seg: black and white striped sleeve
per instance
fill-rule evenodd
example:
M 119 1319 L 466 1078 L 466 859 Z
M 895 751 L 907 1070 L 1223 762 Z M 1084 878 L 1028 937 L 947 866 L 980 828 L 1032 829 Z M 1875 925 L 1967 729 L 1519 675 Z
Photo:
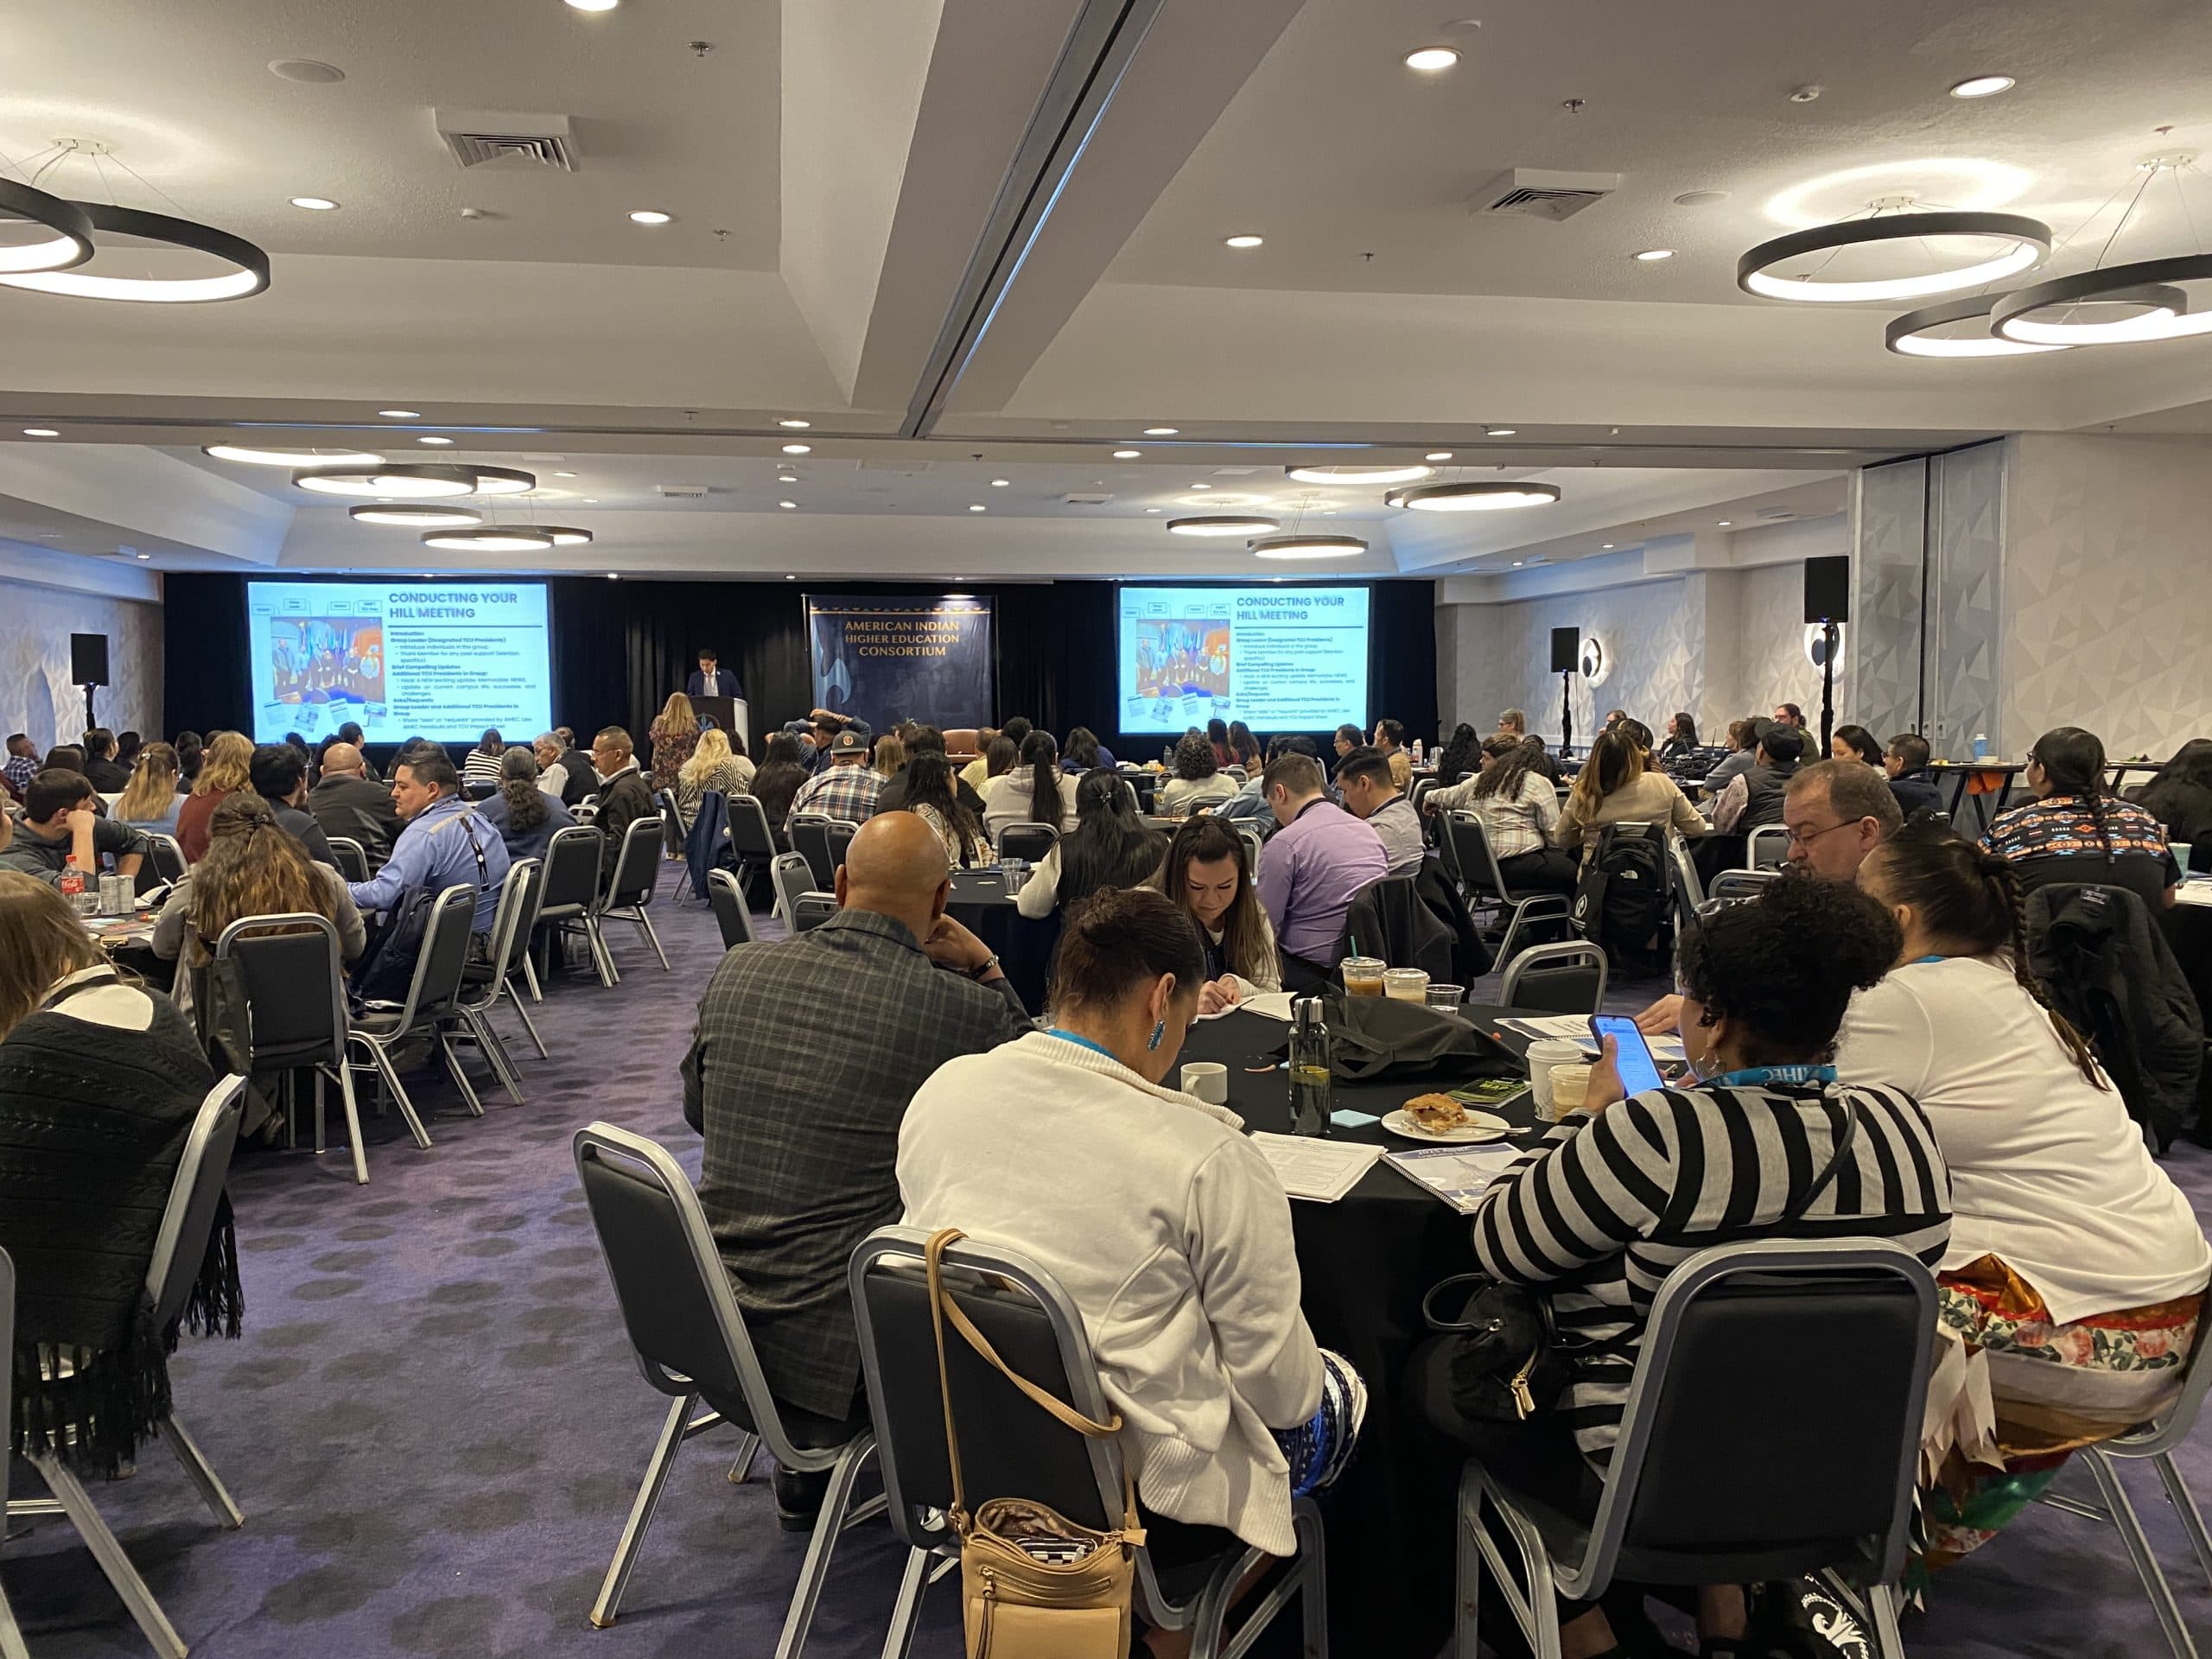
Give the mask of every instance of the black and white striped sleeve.
M 1484 1268 L 1499 1280 L 1529 1285 L 1548 1283 L 1620 1253 L 1633 1241 L 1654 1230 L 1678 1181 L 1671 1116 L 1639 1097 L 1619 1103 L 1600 1114 L 1571 1113 L 1489 1191 L 1473 1219 L 1474 1246 Z

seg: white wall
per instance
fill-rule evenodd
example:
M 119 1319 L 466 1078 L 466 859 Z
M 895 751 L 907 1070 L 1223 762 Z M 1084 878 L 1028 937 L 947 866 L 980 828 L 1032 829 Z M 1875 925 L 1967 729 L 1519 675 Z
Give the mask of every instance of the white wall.
M 152 584 L 137 571 L 106 571 L 60 554 L 11 554 L 0 560 L 0 736 L 22 730 L 43 750 L 60 741 L 75 741 L 84 730 L 84 694 L 71 683 L 70 633 L 105 633 L 109 638 L 110 684 L 99 693 L 95 708 L 100 723 L 116 730 L 135 729 L 149 738 L 166 734 L 162 724 L 163 635 L 162 607 L 142 596 Z

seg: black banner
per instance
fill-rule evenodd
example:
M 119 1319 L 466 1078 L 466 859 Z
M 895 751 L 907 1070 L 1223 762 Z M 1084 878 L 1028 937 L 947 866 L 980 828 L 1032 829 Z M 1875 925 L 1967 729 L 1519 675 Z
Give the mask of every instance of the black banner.
M 907 718 L 938 727 L 970 727 L 988 723 L 992 700 L 991 601 L 969 597 L 809 596 L 805 600 L 815 706 L 859 716 L 878 729 Z

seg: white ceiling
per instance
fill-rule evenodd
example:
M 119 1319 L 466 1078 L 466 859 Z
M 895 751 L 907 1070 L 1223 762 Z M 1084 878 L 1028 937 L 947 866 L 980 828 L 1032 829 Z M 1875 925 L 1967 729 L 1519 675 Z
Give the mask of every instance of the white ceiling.
M 1834 514 L 1850 467 L 2018 429 L 2202 430 L 2212 400 L 2212 342 L 1966 364 L 1901 359 L 1881 348 L 1888 307 L 1785 307 L 1740 294 L 1734 259 L 1754 241 L 1893 195 L 2037 213 L 2065 238 L 2053 271 L 2089 264 L 2119 220 L 2139 160 L 2212 138 L 2212 10 L 2194 0 L 1872 0 L 1824 10 L 1755 0 L 1500 0 L 1469 22 L 1427 0 L 1141 0 L 1142 41 L 1107 39 L 1104 6 L 1065 0 L 637 0 L 592 15 L 550 0 L 392 0 L 349 10 L 307 0 L 78 0 L 0 13 L 0 173 L 67 138 L 112 147 L 47 171 L 48 188 L 191 213 L 270 250 L 273 287 L 251 302 L 201 307 L 110 306 L 0 291 L 0 539 L 91 554 L 150 548 L 153 568 L 404 569 L 423 563 L 412 534 L 359 526 L 275 474 L 205 461 L 206 442 L 342 445 L 530 467 L 545 486 L 533 510 L 594 528 L 599 541 L 551 567 L 728 576 L 804 569 L 859 575 L 1224 575 L 1253 569 L 1243 549 L 1167 537 L 1164 519 L 1252 495 L 1367 537 L 1363 572 L 1487 573 L 1788 512 Z M 1541 477 L 1564 491 L 1557 506 L 1495 516 L 1386 513 L 1376 486 L 1307 492 L 1281 475 L 1294 461 L 1415 459 L 1436 448 L 1473 477 Z M 576 171 L 461 169 L 435 134 L 434 109 L 567 115 Z M 1565 224 L 1471 216 L 1477 189 L 1514 166 L 1620 174 L 1618 191 Z M 2111 257 L 2190 251 L 2212 217 L 2212 180 L 2164 175 L 2142 197 Z M 1990 70 L 2018 76 L 2013 92 L 1975 103 L 1945 95 L 1954 80 Z M 344 81 L 302 86 L 267 67 L 296 56 L 338 65 Z M 1408 50 L 1441 41 L 1466 56 L 1435 78 L 1404 67 Z M 1065 127 L 1083 146 L 1065 178 L 1037 162 Z M 659 484 L 707 485 L 704 502 L 666 501 Z M 339 200 L 334 213 L 290 207 L 296 194 Z M 652 230 L 626 220 L 640 207 L 677 215 Z M 397 431 L 381 407 L 423 411 Z

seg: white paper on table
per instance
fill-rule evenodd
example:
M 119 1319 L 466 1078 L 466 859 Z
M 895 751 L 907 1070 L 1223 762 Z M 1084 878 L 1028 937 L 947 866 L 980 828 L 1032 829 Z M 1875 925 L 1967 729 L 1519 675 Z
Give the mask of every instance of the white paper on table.
M 1588 1018 L 1574 1015 L 1511 1017 L 1499 1020 L 1501 1026 L 1533 1039 L 1560 1039 L 1576 1041 L 1594 1052 L 1599 1045 L 1589 1028 Z M 1687 1056 L 1679 1035 L 1647 1035 L 1646 1043 L 1656 1060 L 1685 1060 Z
M 1285 991 L 1255 993 L 1243 998 L 1229 1011 L 1245 1010 L 1285 1022 L 1291 1020 L 1292 994 Z
M 1289 1197 L 1332 1204 L 1345 1196 L 1381 1156 L 1383 1149 L 1377 1145 L 1342 1142 L 1325 1139 L 1259 1132 L 1248 1137 L 1269 1161 Z
M 1475 1211 L 1490 1185 L 1504 1175 L 1524 1152 L 1518 1147 L 1485 1145 L 1471 1147 L 1444 1147 L 1391 1150 L 1383 1161 L 1464 1214 Z

